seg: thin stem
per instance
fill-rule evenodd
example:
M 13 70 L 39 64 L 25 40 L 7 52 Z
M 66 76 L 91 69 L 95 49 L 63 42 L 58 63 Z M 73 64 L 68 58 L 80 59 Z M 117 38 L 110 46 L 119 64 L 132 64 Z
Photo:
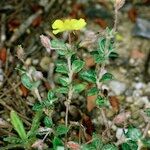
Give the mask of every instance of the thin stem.
M 73 92 L 72 89 L 72 78 L 73 74 L 71 64 L 71 57 L 68 57 L 67 60 L 68 67 L 69 73 L 68 71 L 69 81 L 70 82 L 68 96 L 66 103 L 66 111 L 65 122 L 66 128 L 68 125 L 68 114 L 71 101 Z
M 115 14 L 114 23 L 114 27 L 113 28 L 115 32 L 117 28 L 118 16 L 118 10 L 119 9 L 115 8 Z

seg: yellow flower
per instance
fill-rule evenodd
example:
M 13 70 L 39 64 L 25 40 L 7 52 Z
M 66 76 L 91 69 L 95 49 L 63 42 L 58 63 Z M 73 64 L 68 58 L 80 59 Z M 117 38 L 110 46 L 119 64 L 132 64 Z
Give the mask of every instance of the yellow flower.
M 74 19 L 68 19 L 62 20 L 64 21 L 57 19 L 59 20 L 57 20 L 52 24 L 53 32 L 54 34 L 58 34 L 60 32 L 74 30 L 79 30 L 85 27 L 86 23 L 84 19 L 78 19 L 80 20 Z

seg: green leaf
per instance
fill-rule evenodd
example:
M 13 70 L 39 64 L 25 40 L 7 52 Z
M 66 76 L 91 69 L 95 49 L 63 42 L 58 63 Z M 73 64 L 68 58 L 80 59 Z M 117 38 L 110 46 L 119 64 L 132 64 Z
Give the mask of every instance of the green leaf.
M 32 110 L 37 111 L 41 110 L 43 108 L 41 104 L 39 103 L 35 103 L 32 108 Z
M 44 111 L 40 110 L 38 111 L 37 111 L 34 117 L 32 122 L 31 129 L 28 131 L 27 136 L 30 137 L 35 137 L 37 133 L 37 131 L 40 125 L 40 121 L 42 117 L 43 113 L 43 112 Z
M 53 99 L 55 95 L 54 92 L 55 91 L 49 90 L 47 96 L 47 98 L 49 101 Z
M 131 140 L 134 141 L 138 141 L 142 136 L 142 134 L 140 130 L 136 128 L 132 127 L 128 128 L 128 130 L 126 134 L 125 132 L 125 136 Z
M 92 83 L 96 83 L 96 74 L 94 70 L 88 70 L 80 72 L 80 77 L 85 80 Z
M 56 149 L 60 146 L 63 146 L 63 143 L 61 139 L 55 136 L 52 142 L 53 146 L 53 149 L 56 150 L 58 150 Z
M 138 146 L 136 142 L 134 141 L 130 141 L 132 140 L 128 141 L 127 142 L 122 144 L 121 147 L 122 150 L 137 150 L 138 148 Z
M 74 60 L 72 64 L 72 68 L 73 72 L 77 73 L 84 67 L 85 63 L 84 61 L 78 60 Z
M 22 83 L 27 89 L 32 90 L 38 88 L 38 86 L 39 86 L 41 82 L 39 81 L 32 82 L 30 78 L 27 74 L 23 74 L 21 77 L 21 81 Z
M 48 108 L 52 108 L 54 104 L 54 102 L 58 100 L 58 98 L 54 98 L 49 100 L 47 99 L 43 101 L 42 102 L 42 107 Z
M 84 84 L 77 84 L 73 86 L 73 90 L 75 93 L 79 93 L 83 91 L 86 87 L 88 85 Z
M 22 76 L 21 74 L 21 81 L 24 86 L 28 89 L 31 90 L 32 88 L 32 83 L 28 75 L 27 74 L 23 74 Z
M 56 93 L 67 94 L 69 90 L 67 87 L 59 87 L 61 88 L 56 88 L 55 91 Z
M 98 87 L 93 87 L 87 91 L 88 96 L 97 95 L 99 91 L 97 88 Z
M 54 125 L 53 124 L 52 118 L 48 117 L 47 115 L 44 119 L 44 122 L 45 126 L 50 128 Z
M 64 125 L 62 124 L 63 125 L 59 125 L 56 130 L 56 134 L 57 136 L 62 135 L 67 133 L 69 129 Z
M 144 146 L 145 147 L 150 148 L 150 138 L 145 138 L 141 140 Z
M 96 105 L 100 107 L 105 107 L 109 106 L 109 102 L 108 101 L 105 97 L 99 96 L 96 98 Z
M 70 83 L 69 78 L 64 76 L 62 76 L 58 78 L 58 82 L 64 86 L 68 86 Z
M 98 39 L 98 43 L 99 49 L 97 50 L 101 53 L 102 52 L 104 52 L 106 40 L 106 39 L 102 37 Z
M 105 73 L 100 80 L 102 82 L 109 81 L 113 79 L 113 75 L 110 73 Z
M 11 137 L 4 138 L 3 140 L 6 142 L 13 144 L 18 144 L 23 143 L 23 140 L 19 138 L 11 136 Z
M 107 144 L 103 146 L 102 150 L 118 150 L 118 148 L 113 144 Z
M 58 61 L 56 64 L 56 72 L 64 74 L 68 74 L 68 69 L 67 64 L 62 61 Z
M 55 39 L 51 41 L 51 44 L 52 48 L 56 48 L 56 52 L 60 55 L 66 55 L 68 50 L 68 49 L 65 43 L 62 41 Z
M 150 117 L 150 108 L 146 108 L 144 111 L 147 116 Z
M 95 150 L 95 147 L 91 144 L 85 144 L 81 146 L 81 150 Z
M 27 135 L 26 134 L 25 129 L 22 122 L 20 118 L 14 110 L 13 109 L 10 113 L 10 116 L 11 122 L 14 128 L 22 140 L 26 140 L 27 139 Z
M 95 61 L 95 63 L 101 63 L 105 61 L 106 59 L 104 54 L 94 54 L 93 57 Z
M 103 144 L 102 140 L 97 134 L 93 134 L 92 139 L 93 139 L 92 144 L 95 148 L 96 149 L 102 149 Z
M 115 52 L 112 52 L 109 54 L 109 58 L 114 59 L 118 58 L 119 56 L 119 54 Z

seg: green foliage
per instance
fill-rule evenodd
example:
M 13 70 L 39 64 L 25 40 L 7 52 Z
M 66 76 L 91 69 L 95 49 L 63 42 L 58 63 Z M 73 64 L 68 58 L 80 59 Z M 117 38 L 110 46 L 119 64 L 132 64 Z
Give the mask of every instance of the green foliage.
M 109 106 L 109 104 L 108 100 L 104 97 L 98 95 L 96 99 L 96 105 L 99 107 L 105 107 Z
M 36 111 L 36 113 L 33 119 L 32 123 L 31 128 L 27 134 L 28 139 L 29 138 L 32 137 L 36 137 L 36 134 L 40 124 L 40 120 L 41 120 L 43 114 L 42 110 L 38 110 L 40 111 Z
M 80 84 L 82 83 L 78 84 L 77 84 L 73 86 L 73 90 L 75 93 L 79 93 L 83 91 L 86 87 L 86 84 Z
M 51 41 L 51 44 L 52 48 L 56 48 L 56 52 L 60 55 L 66 55 L 67 53 L 68 48 L 67 47 L 65 43 L 66 42 L 64 42 L 60 40 L 55 39 Z
M 55 150 L 59 150 L 57 149 L 59 146 L 63 146 L 63 143 L 61 139 L 56 136 L 55 136 L 52 142 L 53 146 L 53 149 Z
M 88 96 L 97 95 L 99 91 L 97 87 L 93 87 L 87 91 Z
M 140 130 L 136 128 L 132 127 L 128 128 L 128 130 L 126 134 L 125 132 L 125 136 L 131 140 L 134 141 L 138 141 L 142 136 L 142 134 Z
M 97 134 L 93 134 L 92 138 L 92 142 L 91 143 L 82 145 L 81 149 L 84 150 L 98 150 L 102 148 L 103 144 L 102 140 L 101 139 Z
M 150 117 L 150 108 L 146 108 L 144 111 L 147 116 Z
M 66 63 L 62 61 L 60 61 L 56 63 L 56 72 L 64 74 L 68 74 L 68 68 Z
M 5 141 L 12 144 L 18 144 L 23 143 L 23 140 L 19 138 L 11 136 L 9 137 L 7 137 L 3 139 Z
M 65 126 L 65 125 L 61 124 L 57 127 L 56 131 L 56 135 L 59 136 L 67 133 L 69 129 Z
M 62 85 L 64 86 L 68 86 L 70 83 L 69 78 L 64 76 L 62 76 L 58 78 L 58 82 Z
M 53 91 L 51 90 L 49 90 L 47 96 L 47 98 L 49 101 L 53 99 L 54 97 L 55 99 L 55 95 Z
M 107 144 L 103 146 L 102 150 L 118 150 L 118 148 L 113 144 Z
M 37 111 L 41 110 L 43 107 L 41 103 L 35 103 L 32 108 L 32 110 Z
M 27 139 L 27 135 L 25 131 L 25 129 L 22 122 L 20 118 L 14 110 L 13 109 L 10 113 L 10 116 L 11 122 L 14 128 L 22 140 L 26 140 Z
M 45 126 L 50 128 L 54 125 L 53 124 L 52 118 L 48 117 L 47 115 L 44 119 L 44 122 Z
M 40 81 L 36 81 L 32 82 L 29 76 L 25 73 L 22 75 L 21 76 L 21 81 L 24 86 L 28 89 L 30 90 L 34 90 L 34 89 L 38 88 L 39 84 L 40 86 Z
M 96 74 L 95 70 L 88 70 L 80 72 L 80 77 L 85 80 L 92 83 L 96 83 Z
M 100 53 L 104 52 L 105 48 L 106 39 L 103 37 L 102 37 L 98 39 L 98 52 Z
M 150 138 L 145 138 L 141 140 L 143 144 L 144 147 L 150 148 Z
M 109 58 L 114 59 L 119 57 L 119 54 L 115 52 L 111 52 L 109 55 Z
M 110 73 L 105 73 L 100 80 L 102 82 L 109 81 L 113 79 L 113 75 Z
M 122 150 L 137 150 L 138 148 L 137 142 L 131 140 L 127 141 L 127 142 L 122 144 L 121 146 Z
M 56 93 L 67 94 L 68 92 L 68 87 L 58 87 L 60 88 L 56 88 L 55 91 Z
M 74 60 L 72 64 L 72 69 L 74 73 L 78 73 L 84 66 L 85 62 L 81 60 Z

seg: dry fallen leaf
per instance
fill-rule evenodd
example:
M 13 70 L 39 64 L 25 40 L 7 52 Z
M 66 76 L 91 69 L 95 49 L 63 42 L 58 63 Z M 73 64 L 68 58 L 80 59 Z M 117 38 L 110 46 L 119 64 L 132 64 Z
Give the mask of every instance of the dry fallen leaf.
M 20 87 L 19 87 L 22 93 L 22 96 L 27 97 L 28 95 L 29 90 L 22 84 L 21 83 Z
M 139 50 L 138 49 L 134 49 L 133 51 L 132 49 L 131 56 L 133 59 L 141 59 L 145 57 L 145 54 Z
M 91 140 L 92 138 L 93 133 L 94 131 L 94 127 L 90 117 L 85 114 L 83 114 L 82 125 L 84 126 L 86 130 L 85 129 L 86 133 L 85 131 L 86 134 L 85 137 L 87 141 Z
M 85 62 L 85 66 L 89 68 L 90 67 L 94 66 L 95 64 L 93 57 L 89 56 L 88 56 L 84 59 Z
M 137 13 L 137 9 L 133 8 L 131 8 L 128 12 L 128 16 L 132 22 L 135 22 L 138 14 Z
M 6 48 L 1 48 L 0 51 L 0 60 L 3 62 L 1 63 L 5 63 L 7 58 L 7 52 Z
M 98 18 L 94 20 L 99 26 L 100 24 L 100 28 L 101 26 L 104 30 L 107 26 L 107 23 L 104 19 Z
M 68 141 L 70 142 L 67 142 L 67 147 L 71 149 L 72 150 L 80 150 L 80 145 L 79 144 L 72 141 Z
M 97 95 L 92 95 L 94 96 L 87 96 L 87 110 L 90 112 L 94 109 L 96 105 L 95 102 Z
M 119 99 L 115 96 L 110 96 L 109 99 L 109 101 L 111 105 L 113 110 L 117 113 L 118 112 L 120 107 L 119 106 Z

